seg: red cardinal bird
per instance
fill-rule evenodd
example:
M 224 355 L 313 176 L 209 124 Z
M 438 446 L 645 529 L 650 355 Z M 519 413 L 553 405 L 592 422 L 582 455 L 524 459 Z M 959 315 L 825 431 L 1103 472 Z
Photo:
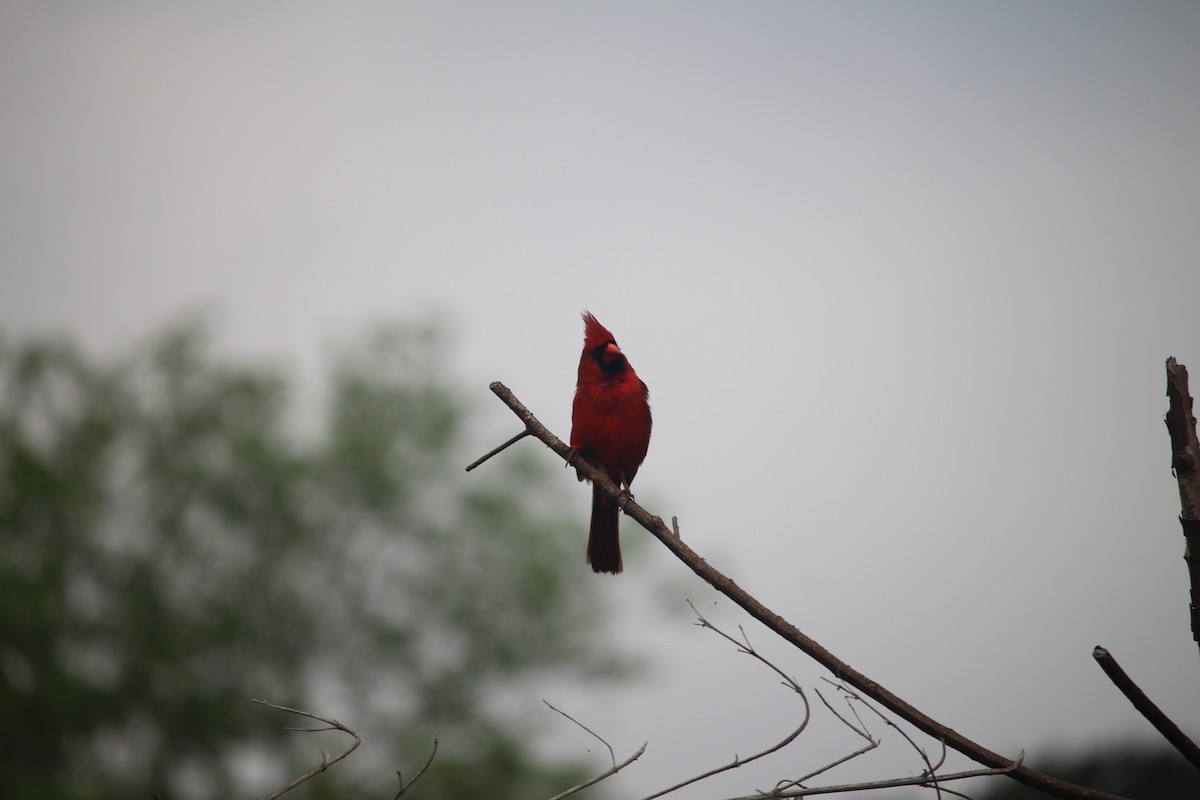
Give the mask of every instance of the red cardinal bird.
M 652 423 L 647 386 L 639 378 L 617 345 L 612 334 L 589 313 L 584 311 L 585 334 L 573 407 L 570 446 L 580 455 L 604 469 L 618 486 L 628 489 L 647 453 Z M 595 572 L 620 573 L 622 569 L 618 530 L 619 510 L 616 501 L 594 485 L 587 559 Z

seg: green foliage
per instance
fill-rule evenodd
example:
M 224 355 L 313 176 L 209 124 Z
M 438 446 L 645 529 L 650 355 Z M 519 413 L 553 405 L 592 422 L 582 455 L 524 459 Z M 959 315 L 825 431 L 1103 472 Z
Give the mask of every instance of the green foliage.
M 442 377 L 446 357 L 437 327 L 402 325 L 383 329 L 341 355 L 329 382 L 326 420 L 304 436 L 288 427 L 294 412 L 289 384 L 273 369 L 232 364 L 216 357 L 197 327 L 174 328 L 124 362 L 100 362 L 67 342 L 0 343 L 0 729 L 6 732 L 0 763 L 7 798 L 233 797 L 271 790 L 314 765 L 319 747 L 333 752 L 341 745 L 281 730 L 300 723 L 248 702 L 258 697 L 336 717 L 360 732 L 377 754 L 339 765 L 296 792 L 309 797 L 378 796 L 397 770 L 423 760 L 434 734 L 443 740 L 439 757 L 414 793 L 418 796 L 507 798 L 564 787 L 578 773 L 570 766 L 549 769 L 530 753 L 528 728 L 495 712 L 493 699 L 548 674 L 611 678 L 621 672 L 597 615 L 597 599 L 582 575 L 582 533 L 563 523 L 549 472 L 516 450 L 503 455 L 507 468 L 462 473 L 463 407 Z M 247 787 L 238 777 L 248 761 L 267 765 L 270 785 Z

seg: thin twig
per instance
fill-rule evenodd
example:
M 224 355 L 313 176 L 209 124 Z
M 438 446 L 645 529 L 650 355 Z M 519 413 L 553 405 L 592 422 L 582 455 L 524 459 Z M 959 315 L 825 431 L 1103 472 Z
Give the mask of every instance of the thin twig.
M 734 757 L 733 761 L 728 764 L 715 768 L 693 777 L 682 781 L 672 786 L 647 796 L 641 800 L 652 800 L 675 791 L 686 786 L 696 783 L 723 772 L 738 768 L 778 751 L 796 739 L 807 726 L 809 719 L 807 701 L 805 699 L 806 709 L 805 718 L 801 725 L 777 743 L 754 755 L 744 758 Z
M 789 787 L 803 787 L 804 783 L 826 772 L 860 757 L 877 748 L 880 744 L 880 740 L 872 740 L 870 743 L 846 754 L 800 777 L 777 783 L 776 788 L 777 792 Z
M 827 794 L 841 793 L 906 786 L 929 786 L 929 777 L 925 775 L 903 778 L 890 779 L 860 783 L 836 785 L 808 788 L 799 788 L 782 792 L 762 793 L 732 798 L 728 800 L 780 800 L 784 798 L 796 798 Z M 1005 767 L 980 769 L 947 774 L 939 777 L 942 782 L 956 781 L 965 779 L 998 775 L 1009 775 L 1022 768 L 1024 753 L 1022 752 L 1015 761 Z
M 620 771 L 639 758 L 643 755 L 649 742 L 644 742 L 640 748 L 631 756 L 620 764 L 616 764 L 607 771 L 554 796 L 549 800 L 561 800 L 580 791 L 604 780 Z
M 881 740 L 872 737 L 859 718 L 860 728 L 843 717 L 825 698 L 818 690 L 814 690 L 818 697 L 829 711 L 848 728 L 867 741 L 866 745 L 812 771 L 792 780 L 779 782 L 776 786 L 776 792 L 795 786 L 802 787 L 803 783 L 812 779 L 834 768 L 861 756 L 879 747 Z M 858 715 L 854 712 L 857 720 Z
M 751 656 L 780 676 L 784 684 L 803 697 L 804 693 L 798 682 L 756 651 L 750 643 L 744 629 L 739 624 L 739 631 L 742 636 L 742 641 L 737 640 L 714 625 L 700 614 L 690 599 L 686 601 L 698 619 L 697 626 L 711 630 L 734 645 L 741 653 Z M 806 706 L 807 710 L 807 699 L 805 699 Z
M 567 713 L 562 711 L 543 699 L 543 703 L 552 710 L 561 715 L 591 735 L 605 746 L 609 752 L 612 765 L 616 766 L 615 752 L 609 743 L 602 737 Z
M 399 783 L 399 789 L 391 800 L 399 800 L 425 773 L 433 761 L 436 755 L 438 747 L 438 738 L 434 737 L 432 741 L 432 746 L 430 754 L 425 762 L 414 777 L 405 784 L 402 774 L 398 769 L 396 772 Z
M 671 531 L 663 521 L 629 498 L 622 510 L 650 532 L 694 573 L 733 601 L 775 633 L 846 682 L 929 736 L 940 740 L 977 763 L 1009 775 L 1020 782 L 1048 794 L 1070 800 L 1122 800 L 1116 795 L 1075 785 L 1020 765 L 1012 767 L 1014 762 L 988 749 L 929 716 L 846 663 L 739 587 L 733 580 L 714 568 Z M 492 382 L 490 390 L 515 413 L 528 430 L 564 460 L 571 458 L 571 448 L 550 431 L 500 382 Z M 604 472 L 582 459 L 576 459 L 573 464 L 579 472 L 615 500 L 620 499 L 621 491 Z
M 640 748 L 630 757 L 617 765 L 613 748 L 605 739 L 570 715 L 554 706 L 547 701 L 543 699 L 544 704 L 582 729 L 602 743 L 609 751 L 612 764 L 610 769 L 553 797 L 549 800 L 560 800 L 602 781 L 624 768 L 639 758 L 646 750 L 648 742 L 644 742 Z
M 308 718 L 323 723 L 328 727 L 320 728 L 286 728 L 290 730 L 305 732 L 314 732 L 337 731 L 350 735 L 353 739 L 352 744 L 342 753 L 331 759 L 322 750 L 322 762 L 315 768 L 300 776 L 284 787 L 269 796 L 267 800 L 276 800 L 293 789 L 326 770 L 349 755 L 361 744 L 361 738 L 356 732 L 333 719 L 325 718 L 309 712 L 279 705 L 264 700 L 254 699 L 252 701 L 263 706 Z
M 1167 741 L 1195 767 L 1200 769 L 1200 749 L 1135 683 L 1104 647 L 1096 646 L 1093 651 L 1094 659 L 1114 684 L 1127 698 L 1139 713 L 1143 715 Z
M 819 793 L 802 785 L 805 781 L 869 752 L 879 746 L 879 740 L 872 737 L 852 703 L 859 702 L 878 716 L 887 724 L 896 729 L 917 752 L 927 768 L 916 785 L 931 786 L 940 797 L 942 793 L 961 794 L 943 787 L 939 783 L 949 779 L 945 776 L 938 776 L 936 772 L 945 762 L 946 748 L 943 742 L 941 758 L 935 766 L 927 755 L 905 731 L 846 686 L 828 681 L 845 694 L 851 712 L 858 721 L 857 726 L 843 716 L 817 691 L 818 697 L 835 717 L 868 743 L 864 746 L 802 777 L 777 783 L 772 792 L 760 793 L 766 797 L 787 796 L 796 786 L 812 794 Z M 713 624 L 697 611 L 694 605 L 688 601 L 698 620 L 697 624 L 718 634 L 733 644 L 742 653 L 752 656 L 781 676 L 785 684 L 804 696 L 806 714 L 804 724 L 787 740 L 749 759 L 735 759 L 733 763 L 701 775 L 643 799 L 650 800 L 728 769 L 734 768 L 776 751 L 796 737 L 808 723 L 809 709 L 806 697 L 796 681 L 754 648 L 745 631 L 739 626 L 741 640 L 736 639 Z M 856 791 L 892 785 L 885 781 L 855 784 Z
M 829 711 L 843 723 L 858 735 L 873 744 L 878 744 L 879 740 L 872 736 L 863 722 L 855 710 L 851 706 L 851 711 L 860 724 L 856 726 L 846 719 L 829 703 L 821 693 L 819 689 L 814 689 L 815 693 Z
M 940 797 L 943 792 L 959 795 L 960 793 L 942 788 L 938 782 L 949 779 L 944 776 L 937 776 L 936 771 L 945 763 L 946 749 L 943 742 L 941 760 L 935 765 L 908 734 L 846 686 L 828 681 L 845 694 L 851 712 L 858 721 L 858 726 L 843 717 L 817 690 L 817 695 L 835 717 L 868 743 L 864 746 L 800 778 L 778 782 L 771 793 L 761 793 L 765 797 L 786 796 L 797 787 L 812 794 L 819 793 L 814 789 L 805 789 L 803 782 L 879 747 L 879 740 L 871 736 L 851 701 L 862 704 L 899 732 L 921 757 L 927 769 L 918 785 L 931 786 Z M 753 647 L 744 629 L 739 626 L 741 640 L 736 639 L 713 624 L 697 611 L 694 605 L 688 601 L 698 620 L 697 624 L 714 632 L 733 644 L 741 653 L 752 656 L 782 677 L 784 684 L 799 693 L 805 701 L 805 720 L 799 729 L 781 743 L 748 759 L 736 759 L 731 764 L 708 772 L 643 799 L 651 800 L 726 770 L 741 766 L 778 750 L 798 736 L 808 723 L 810 714 L 807 698 L 798 683 Z M 885 781 L 857 784 L 856 789 L 861 790 L 891 785 Z
M 688 603 L 698 620 L 697 625 L 712 631 L 734 644 L 738 651 L 751 656 L 770 668 L 782 677 L 785 684 L 799 695 L 804 705 L 804 714 L 801 725 L 781 740 L 762 751 L 746 758 L 741 758 L 735 755 L 732 762 L 687 779 L 647 796 L 641 800 L 652 800 L 713 776 L 745 765 L 778 751 L 792 742 L 805 730 L 812 715 L 808 699 L 803 690 L 796 681 L 754 650 L 747 638 L 744 642 L 739 642 L 711 623 L 699 613 L 692 602 L 688 599 Z
M 936 773 L 945 763 L 947 753 L 945 742 L 941 741 L 942 749 L 941 757 L 936 765 L 931 762 L 925 750 L 918 745 L 909 734 L 888 717 L 843 683 L 836 683 L 826 678 L 825 680 L 846 696 L 847 702 L 856 701 L 872 712 L 887 725 L 895 730 L 913 749 L 927 766 L 925 774 L 929 776 L 936 795 L 940 798 L 942 790 L 938 783 L 939 777 Z
M 973 800 L 970 796 L 962 792 L 946 787 L 939 787 L 938 794 L 949 794 L 967 800 Z
M 469 472 L 482 464 L 508 447 L 525 437 L 531 435 L 530 431 L 526 429 L 497 447 L 490 451 L 473 462 L 466 467 L 465 471 Z
M 897 731 L 920 756 L 925 763 L 928 771 L 931 775 L 945 763 L 946 755 L 946 743 L 942 742 L 942 754 L 937 764 L 933 764 L 929 759 L 923 748 L 917 745 L 910 735 L 899 726 L 855 692 L 844 684 L 838 684 L 825 679 L 850 699 L 858 702 L 877 716 L 887 725 Z

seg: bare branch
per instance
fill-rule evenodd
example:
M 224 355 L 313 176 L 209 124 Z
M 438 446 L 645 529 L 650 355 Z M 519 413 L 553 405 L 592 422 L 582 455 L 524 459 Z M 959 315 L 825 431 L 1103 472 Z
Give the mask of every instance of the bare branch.
M 551 709 L 564 717 L 591 735 L 603 744 L 609 750 L 612 766 L 616 766 L 615 752 L 608 742 L 589 728 L 581 723 L 570 715 L 562 711 L 543 699 L 543 703 Z
M 794 741 L 805 729 L 809 721 L 809 710 L 805 699 L 805 717 L 800 726 L 779 741 L 766 749 L 746 758 L 740 758 L 735 754 L 733 761 L 725 765 L 710 770 L 647 796 L 641 800 L 653 800 L 687 786 L 701 781 L 726 771 L 738 768 L 778 751 Z
M 992 769 L 988 774 L 1008 774 L 1015 779 L 1045 793 L 1070 800 L 1120 800 L 1116 795 L 1075 785 L 1031 769 L 995 753 L 922 712 L 834 655 L 742 589 L 731 579 L 711 566 L 670 530 L 663 521 L 630 499 L 623 506 L 624 513 L 637 521 L 698 576 L 739 605 L 748 613 L 786 641 L 799 649 L 841 679 L 926 734 L 941 741 L 976 762 Z M 489 387 L 518 417 L 530 432 L 566 461 L 571 457 L 570 447 L 552 433 L 500 382 L 493 382 Z M 582 459 L 572 461 L 577 470 L 614 499 L 620 499 L 620 490 L 604 472 Z
M 964 800 L 971 800 L 971 797 L 962 792 L 959 792 L 951 788 L 938 786 L 936 787 L 938 796 L 945 794 L 949 794 L 957 797 L 964 798 Z
M 942 754 L 937 765 L 933 764 L 929 759 L 923 748 L 917 745 L 910 735 L 893 721 L 848 687 L 843 684 L 835 684 L 836 688 L 847 696 L 848 700 L 853 700 L 860 703 L 874 714 L 887 725 L 895 730 L 920 756 L 925 763 L 928 771 L 931 775 L 944 764 L 946 755 L 945 743 L 942 742 Z
M 616 764 L 607 771 L 569 789 L 549 799 L 551 800 L 561 800 L 580 791 L 604 780 L 620 771 L 639 758 L 644 754 L 648 743 L 643 743 L 641 747 L 631 756 L 620 764 Z
M 728 800 L 778 800 L 811 796 L 907 786 L 930 786 L 930 778 L 926 775 L 899 778 L 860 783 L 833 785 L 820 787 L 791 789 L 780 792 L 761 793 L 733 798 Z M 965 771 L 939 776 L 938 781 L 945 782 L 998 775 L 1012 775 L 1015 771 L 1023 768 L 1024 752 L 1007 767 Z
M 932 763 L 924 749 L 917 744 L 909 734 L 892 720 L 843 683 L 836 683 L 826 678 L 825 680 L 846 696 L 847 703 L 856 702 L 861 704 L 873 713 L 888 726 L 892 728 L 907 742 L 923 761 L 926 767 L 925 773 L 930 779 L 930 784 L 939 798 L 943 790 L 938 783 L 942 778 L 935 773 L 944 765 L 947 755 L 945 741 L 940 741 L 942 752 L 937 764 Z
M 818 690 L 817 695 L 834 716 L 866 741 L 867 745 L 799 778 L 778 782 L 771 792 L 760 792 L 758 796 L 768 798 L 800 796 L 827 792 L 829 787 L 815 788 L 804 787 L 804 782 L 837 766 L 865 754 L 879 745 L 879 741 L 870 735 L 852 703 L 860 703 L 877 715 L 887 724 L 896 729 L 919 754 L 926 766 L 926 771 L 916 778 L 914 784 L 933 788 L 939 797 L 944 793 L 963 796 L 958 792 L 945 788 L 940 784 L 956 778 L 952 776 L 937 776 L 936 771 L 945 762 L 946 750 L 943 742 L 941 760 L 935 765 L 909 735 L 847 686 L 828 681 L 846 696 L 846 701 L 858 724 L 849 721 L 833 708 Z M 698 619 L 697 625 L 712 631 L 733 644 L 739 652 L 753 657 L 783 678 L 784 685 L 796 691 L 805 702 L 805 718 L 799 728 L 779 743 L 753 756 L 744 759 L 737 757 L 729 764 L 709 771 L 648 796 L 642 800 L 652 800 L 725 771 L 742 766 L 779 750 L 795 739 L 806 728 L 810 718 L 810 709 L 807 698 L 799 684 L 768 659 L 756 651 L 744 630 L 739 626 L 740 640 L 726 633 L 706 619 L 689 600 L 689 604 Z M 854 791 L 896 786 L 895 781 L 872 781 L 853 785 Z M 852 790 L 839 787 L 839 792 Z
M 795 787 L 804 788 L 803 784 L 824 773 L 863 755 L 877 748 L 880 744 L 879 740 L 871 740 L 868 744 L 856 750 L 850 752 L 808 773 L 797 778 L 778 782 L 774 791 L 777 793 Z
M 438 738 L 434 737 L 432 741 L 432 746 L 431 751 L 426 761 L 413 778 L 406 783 L 403 778 L 402 774 L 398 769 L 396 772 L 399 783 L 399 789 L 391 800 L 399 800 L 425 773 L 433 761 L 436 755 L 438 747 Z
M 1193 400 L 1188 388 L 1188 370 L 1172 357 L 1166 361 L 1168 409 L 1164 420 L 1168 429 L 1172 451 L 1172 470 L 1177 480 L 1181 506 L 1180 520 L 1185 540 L 1184 559 L 1188 567 L 1190 583 L 1190 616 L 1193 639 L 1200 643 L 1200 441 L 1197 437 Z
M 1172 357 L 1166 361 L 1168 409 L 1165 419 L 1172 445 L 1172 467 L 1175 471 L 1179 486 L 1182 516 L 1187 519 L 1200 519 L 1200 442 L 1197 438 L 1193 404 L 1188 385 L 1188 369 Z
M 322 761 L 317 767 L 300 776 L 284 787 L 269 796 L 267 800 L 276 800 L 293 789 L 326 770 L 333 765 L 345 758 L 361 744 L 361 738 L 356 732 L 333 719 L 328 719 L 309 712 L 279 705 L 264 700 L 252 699 L 256 703 L 274 709 L 301 716 L 323 723 L 327 727 L 317 728 L 286 728 L 290 730 L 305 732 L 339 731 L 352 737 L 353 741 L 347 749 L 332 759 L 322 751 Z
M 833 761 L 792 780 L 779 782 L 774 790 L 777 792 L 794 787 L 802 787 L 804 783 L 834 768 L 861 756 L 879 747 L 881 741 L 874 738 L 866 731 L 865 726 L 861 729 L 852 723 L 835 710 L 818 690 L 814 690 L 818 697 L 829 711 L 847 727 L 861 737 L 866 740 L 867 744 L 857 750 L 848 753 L 838 758 Z
M 468 473 L 508 447 L 525 437 L 531 435 L 528 429 L 518 434 L 474 461 L 465 468 Z
M 816 694 L 829 711 L 833 714 L 845 725 L 858 735 L 874 745 L 878 745 L 878 740 L 871 736 L 865 725 L 859 717 L 856 711 L 851 706 L 851 711 L 859 722 L 858 726 L 852 723 L 841 715 L 825 698 L 819 690 L 815 690 Z
M 617 764 L 614 751 L 610 744 L 602 737 L 567 713 L 562 711 L 543 699 L 544 704 L 582 729 L 602 743 L 609 751 L 612 763 L 612 767 L 607 771 L 569 789 L 555 796 L 550 800 L 560 800 L 602 781 L 615 774 L 639 758 L 646 750 L 648 742 L 644 743 L 633 755 L 621 763 Z
M 744 630 L 739 625 L 739 631 L 743 637 L 741 641 L 735 639 L 711 623 L 702 615 L 698 611 L 692 602 L 688 599 L 687 603 L 699 621 L 695 624 L 700 627 L 708 629 L 730 642 L 742 653 L 751 656 L 769 668 L 781 677 L 784 685 L 801 695 L 805 702 L 806 712 L 806 719 L 808 715 L 808 703 L 803 691 L 798 682 L 756 651 L 750 643 Z
M 800 686 L 766 659 L 756 652 L 747 644 L 741 644 L 710 623 L 696 611 L 701 626 L 710 629 L 735 644 L 741 652 L 752 656 L 784 677 L 785 684 L 799 694 L 804 705 L 804 716 L 800 725 L 783 739 L 764 750 L 746 758 L 735 757 L 731 763 L 715 768 L 645 797 L 643 800 L 652 800 L 723 772 L 743 766 L 778 751 L 792 742 L 805 730 L 812 715 L 808 699 Z M 694 612 L 695 607 L 688 601 Z
M 1195 767 L 1200 769 L 1200 748 L 1172 721 L 1155 704 L 1135 683 L 1105 648 L 1098 646 L 1093 649 L 1093 657 L 1113 683 L 1129 700 L 1138 712 L 1142 714 L 1169 743 L 1177 750 Z

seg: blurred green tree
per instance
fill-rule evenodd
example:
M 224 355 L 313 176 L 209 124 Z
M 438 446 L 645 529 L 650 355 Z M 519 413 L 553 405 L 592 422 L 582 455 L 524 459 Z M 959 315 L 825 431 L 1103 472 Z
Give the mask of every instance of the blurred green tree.
M 305 722 L 250 703 L 254 696 L 336 717 L 359 731 L 366 743 L 360 752 L 295 792 L 308 797 L 376 796 L 395 789 L 395 769 L 415 769 L 437 734 L 441 753 L 414 794 L 443 798 L 549 796 L 581 776 L 578 765 L 547 765 L 533 753 L 529 728 L 496 710 L 506 693 L 548 675 L 613 679 L 628 665 L 605 636 L 596 595 L 582 575 L 581 539 L 566 528 L 547 470 L 518 449 L 505 454 L 505 469 L 463 474 L 464 407 L 445 377 L 445 339 L 436 323 L 383 326 L 339 356 L 328 385 L 324 421 L 298 432 L 290 384 L 276 368 L 231 363 L 215 355 L 200 324 L 174 326 L 125 359 L 97 360 L 65 340 L 0 341 L 0 541 L 0 778 L 6 799 L 71 799 L 159 796 L 167 800 L 261 796 L 316 764 L 319 749 L 337 753 L 342 743 L 282 730 Z

